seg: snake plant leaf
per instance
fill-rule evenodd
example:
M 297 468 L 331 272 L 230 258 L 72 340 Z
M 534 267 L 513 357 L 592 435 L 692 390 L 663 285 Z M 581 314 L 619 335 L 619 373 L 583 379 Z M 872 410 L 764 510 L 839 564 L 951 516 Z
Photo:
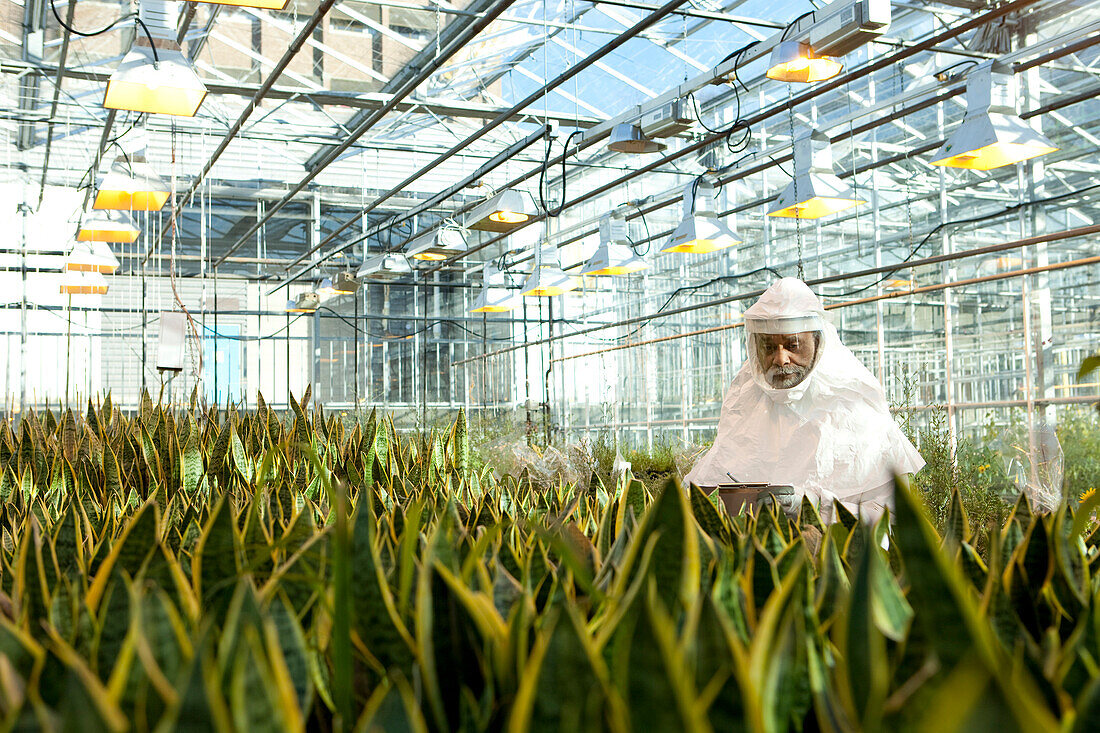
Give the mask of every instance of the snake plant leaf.
M 227 496 L 223 496 L 217 503 L 200 536 L 194 555 L 192 571 L 196 592 L 204 607 L 224 609 L 228 605 L 239 569 L 237 554 L 238 541 L 230 504 Z
M 177 702 L 164 716 L 157 727 L 157 733 L 176 731 L 183 733 L 208 733 L 213 730 L 219 733 L 231 733 L 234 729 L 228 706 L 223 696 L 213 655 L 205 646 L 205 639 L 200 641 L 198 649 L 184 673 Z
M 693 632 L 688 637 L 694 667 L 693 675 L 699 690 L 699 698 L 711 727 L 716 731 L 736 732 L 748 731 L 741 678 L 744 672 L 744 663 L 742 655 L 733 653 L 737 643 L 732 626 L 711 596 L 700 596 L 694 615 L 697 619 Z
M 354 728 L 355 733 L 388 733 L 392 731 L 407 731 L 411 733 L 428 733 L 429 727 L 421 711 L 416 692 L 399 671 L 395 669 L 387 679 L 374 690 Z
M 595 654 L 583 622 L 572 607 L 566 606 L 555 612 L 546 621 L 527 660 L 508 722 L 508 732 L 532 731 L 538 733 L 604 730 L 604 709 L 607 703 L 606 672 L 596 672 L 602 663 Z
M 917 499 L 899 481 L 895 487 L 897 525 L 895 533 L 895 540 L 905 561 L 905 570 L 916 623 L 923 624 L 926 638 L 945 669 L 952 669 L 972 648 L 981 653 L 988 650 L 988 642 L 979 625 L 974 607 L 957 570 L 949 564 L 946 556 L 940 548 L 938 539 Z
M 727 535 L 727 531 L 715 506 L 697 485 L 689 483 L 690 500 L 692 513 L 702 530 L 717 540 L 723 540 Z
M 879 727 L 882 703 L 887 691 L 886 687 L 889 677 L 884 638 L 878 630 L 874 621 L 875 561 L 878 551 L 872 545 L 861 553 L 851 585 L 843 623 L 836 626 L 840 633 L 839 646 L 845 663 L 838 666 L 847 684 L 846 692 L 855 719 L 861 720 L 864 729 L 873 730 Z M 868 532 L 863 528 L 856 528 L 860 532 Z
M 270 670 L 255 627 L 245 627 L 243 631 L 243 643 L 239 651 L 234 656 L 231 680 L 228 689 L 228 699 L 234 724 L 238 731 L 276 732 L 290 729 L 288 715 L 296 720 L 297 716 L 284 704 L 284 700 Z
M 314 693 L 306 641 L 300 624 L 284 595 L 279 595 L 269 606 L 267 616 L 264 621 L 264 629 L 269 658 L 273 660 L 273 671 L 286 677 L 293 689 L 299 710 L 303 714 L 311 708 Z M 282 660 L 277 669 L 275 663 L 276 658 Z
M 356 633 L 379 665 L 381 674 L 392 667 L 400 667 L 412 660 L 412 638 L 399 614 L 374 544 L 373 517 L 363 511 L 354 520 L 350 561 L 351 583 L 352 622 Z
M 59 708 L 61 730 L 84 731 L 91 733 L 117 733 L 126 730 L 128 726 L 126 718 L 96 676 L 84 663 L 76 653 L 70 652 L 64 655 L 67 669 L 64 681 L 64 690 Z
M 183 471 L 182 489 L 185 495 L 193 498 L 197 493 L 202 475 L 204 471 L 200 443 L 200 431 L 193 417 L 189 416 L 187 423 L 188 427 L 187 436 L 184 444 L 182 465 Z
M 944 540 L 949 546 L 958 547 L 961 542 L 969 542 L 970 538 L 969 520 L 961 497 L 958 485 L 952 487 L 949 501 Z

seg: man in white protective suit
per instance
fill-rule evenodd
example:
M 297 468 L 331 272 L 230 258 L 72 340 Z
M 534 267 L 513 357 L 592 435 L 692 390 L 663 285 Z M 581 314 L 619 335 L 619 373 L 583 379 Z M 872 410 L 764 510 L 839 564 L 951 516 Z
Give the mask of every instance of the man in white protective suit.
M 820 508 L 823 521 L 834 521 L 833 502 L 839 500 L 846 508 L 870 522 L 877 521 L 887 507 L 892 507 L 894 475 L 917 472 L 925 462 L 891 417 L 881 385 L 846 346 L 841 343 L 835 328 L 827 322 L 821 301 L 801 279 L 783 278 L 772 284 L 744 314 L 747 357 L 724 398 L 716 440 L 685 478 L 702 487 L 735 481 L 793 485 L 795 494 L 776 497 L 789 515 L 797 512 L 804 495 Z

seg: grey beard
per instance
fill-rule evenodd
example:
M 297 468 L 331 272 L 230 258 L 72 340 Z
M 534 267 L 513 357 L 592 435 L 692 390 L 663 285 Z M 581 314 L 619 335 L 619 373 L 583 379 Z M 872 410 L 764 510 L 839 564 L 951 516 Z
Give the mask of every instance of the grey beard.
M 765 374 L 766 381 L 774 388 L 779 389 L 788 389 L 798 385 L 804 380 L 808 372 L 807 368 L 796 365 L 789 365 L 780 367 L 772 367 L 767 370 Z

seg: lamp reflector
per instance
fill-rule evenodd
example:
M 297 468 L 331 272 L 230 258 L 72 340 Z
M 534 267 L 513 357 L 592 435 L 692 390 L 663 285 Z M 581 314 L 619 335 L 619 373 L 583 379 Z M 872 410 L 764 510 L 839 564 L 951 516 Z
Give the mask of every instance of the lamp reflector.
M 64 270 L 74 272 L 98 272 L 102 274 L 112 274 L 119 268 L 119 262 L 107 244 L 102 242 L 77 242 L 67 256 L 64 263 Z
M 190 117 L 195 115 L 207 93 L 207 89 L 179 48 L 158 39 L 155 64 L 153 50 L 140 36 L 108 81 L 103 106 L 107 108 Z
M 69 272 L 63 274 L 59 293 L 69 295 L 102 295 L 107 293 L 109 287 L 106 279 L 100 272 Z
M 567 274 L 559 267 L 557 249 L 551 245 L 536 251 L 536 260 L 534 269 L 525 282 L 520 291 L 523 296 L 534 297 L 549 297 L 556 296 L 580 287 L 581 279 Z
M 514 189 L 505 189 L 474 207 L 464 220 L 465 228 L 502 233 L 509 232 L 536 215 L 534 204 L 528 194 Z
M 987 60 L 966 74 L 966 89 L 967 111 L 962 123 L 949 137 L 947 141 L 933 156 L 930 162 L 934 165 L 979 170 L 987 170 L 1017 163 L 1058 150 L 1050 141 L 1016 114 L 1016 90 L 1015 77 L 1010 68 Z
M 829 79 L 840 73 L 842 65 L 834 59 L 818 56 L 808 44 L 792 41 L 783 41 L 776 45 L 772 52 L 766 76 L 774 80 L 796 83 L 810 83 Z
M 98 210 L 147 211 L 159 211 L 166 203 L 170 194 L 168 187 L 143 156 L 132 156 L 128 162 L 120 155 L 112 164 L 110 170 L 100 183 L 92 208 Z
M 289 313 L 311 313 L 317 310 L 320 304 L 320 299 L 317 293 L 310 291 L 306 291 L 298 295 L 296 299 L 292 299 L 288 300 L 285 311 Z
M 396 280 L 411 272 L 412 268 L 404 256 L 390 253 L 376 255 L 365 259 L 356 274 L 356 278 L 365 278 L 382 281 Z
M 720 221 L 713 207 L 714 187 L 707 181 L 700 179 L 685 186 L 683 198 L 684 217 L 662 249 L 661 253 L 708 253 L 727 248 L 742 242 L 727 225 Z
M 640 127 L 634 124 L 626 123 L 613 126 L 607 149 L 614 152 L 633 154 L 645 154 L 663 151 L 667 148 L 667 144 L 650 139 L 644 135 Z
M 817 130 L 811 130 L 795 140 L 793 152 L 794 162 L 794 178 L 780 194 L 769 210 L 767 215 L 788 218 L 811 219 L 823 217 L 866 202 L 856 197 L 852 189 L 833 172 L 831 151 L 828 138 Z
M 105 214 L 96 213 L 88 216 L 82 221 L 77 234 L 77 241 L 96 242 L 134 243 L 140 234 L 140 230 L 123 214 L 114 219 Z
M 425 261 L 440 261 L 464 252 L 466 248 L 466 238 L 462 230 L 454 227 L 443 227 L 423 234 L 411 240 L 404 250 L 407 255 L 415 259 Z
M 627 274 L 648 268 L 649 264 L 632 249 L 627 233 L 626 221 L 619 216 L 606 214 L 600 218 L 600 245 L 581 271 L 583 275 L 603 275 L 614 276 Z

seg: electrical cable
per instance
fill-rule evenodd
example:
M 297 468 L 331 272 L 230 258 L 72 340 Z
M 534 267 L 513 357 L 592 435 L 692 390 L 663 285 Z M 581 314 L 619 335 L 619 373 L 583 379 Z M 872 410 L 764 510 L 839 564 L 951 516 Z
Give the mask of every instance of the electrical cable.
M 123 22 L 132 19 L 141 27 L 149 41 L 155 69 L 159 63 L 159 58 L 153 38 L 149 29 L 138 13 L 131 13 L 121 16 L 103 28 L 95 31 L 87 32 L 78 30 L 67 24 L 62 18 L 56 6 L 56 0 L 50 0 L 50 5 L 54 16 L 61 27 L 73 34 L 82 37 L 92 37 L 104 34 Z M 75 5 L 76 0 L 68 0 Z
M 574 137 L 583 135 L 583 130 L 575 130 L 567 136 L 564 145 L 561 163 L 562 173 L 562 193 L 561 202 L 558 207 L 552 208 L 548 205 L 546 195 L 547 175 L 553 140 L 547 127 L 547 142 L 542 166 L 539 178 L 539 192 L 540 202 L 548 217 L 555 218 L 564 210 L 567 199 L 566 194 L 566 185 L 567 181 L 566 162 L 569 146 Z
M 865 286 L 841 293 L 821 296 L 827 298 L 848 298 L 866 291 L 879 285 L 904 268 L 905 263 L 913 259 L 934 235 L 946 228 L 985 221 L 1008 215 L 1035 205 L 1051 203 L 1056 201 L 1081 195 L 1091 190 L 1100 189 L 1100 183 L 1065 193 L 1036 200 L 1021 202 L 997 211 L 975 217 L 942 222 L 931 229 L 916 245 L 904 259 L 897 263 L 896 267 L 884 273 L 880 278 Z

